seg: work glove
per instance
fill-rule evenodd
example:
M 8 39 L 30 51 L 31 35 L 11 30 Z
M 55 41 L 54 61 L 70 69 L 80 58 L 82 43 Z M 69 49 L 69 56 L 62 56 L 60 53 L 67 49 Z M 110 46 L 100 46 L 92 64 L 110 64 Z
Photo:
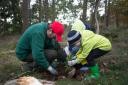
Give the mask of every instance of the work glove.
M 76 59 L 74 60 L 68 61 L 68 65 L 71 66 L 75 66 L 73 65 L 77 64 L 78 60 Z
M 52 75 L 58 75 L 58 71 L 57 73 L 56 69 L 54 69 L 51 65 L 50 67 L 49 65 L 48 70 Z

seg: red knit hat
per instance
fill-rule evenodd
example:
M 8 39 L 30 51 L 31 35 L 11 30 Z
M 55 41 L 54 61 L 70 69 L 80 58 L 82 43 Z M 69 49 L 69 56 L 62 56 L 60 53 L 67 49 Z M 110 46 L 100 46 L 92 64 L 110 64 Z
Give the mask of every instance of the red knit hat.
M 55 21 L 51 23 L 51 27 L 53 31 L 56 35 L 58 43 L 59 42 L 63 41 L 62 40 L 62 35 L 64 32 L 64 28 L 63 24 L 59 23 L 61 22 Z

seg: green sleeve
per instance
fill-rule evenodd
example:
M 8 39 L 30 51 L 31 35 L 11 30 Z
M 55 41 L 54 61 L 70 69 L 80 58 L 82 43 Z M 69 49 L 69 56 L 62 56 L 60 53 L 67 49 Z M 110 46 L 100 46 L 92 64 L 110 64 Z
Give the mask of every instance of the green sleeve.
M 32 36 L 32 46 L 31 44 L 32 48 L 32 55 L 37 64 L 41 66 L 42 68 L 47 69 L 49 65 L 49 64 L 44 54 L 44 42 L 45 36 L 43 34 L 39 33 L 34 33 Z

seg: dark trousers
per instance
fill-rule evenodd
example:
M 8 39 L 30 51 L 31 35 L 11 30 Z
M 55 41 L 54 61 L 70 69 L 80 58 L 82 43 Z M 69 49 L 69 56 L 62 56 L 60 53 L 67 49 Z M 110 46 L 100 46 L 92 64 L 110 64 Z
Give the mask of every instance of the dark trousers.
M 77 63 L 74 67 L 77 69 L 79 69 L 84 66 L 90 67 L 95 65 L 95 59 L 96 59 L 104 55 L 110 51 L 106 51 L 96 48 L 97 49 L 93 49 L 89 54 L 86 59 L 88 63 L 84 65 L 78 64 Z
M 57 59 L 57 51 L 55 50 L 49 49 L 45 49 L 44 53 L 48 62 L 52 62 L 56 57 Z M 34 62 L 32 55 L 31 53 L 27 58 L 22 61 L 26 62 Z
M 62 48 L 58 49 L 60 50 L 47 49 L 44 50 L 44 53 L 46 58 L 49 63 L 53 63 L 51 62 L 55 60 L 53 59 L 58 59 L 60 61 L 64 62 L 66 59 L 65 55 L 64 57 L 63 54 L 64 52 Z M 34 62 L 32 55 L 31 53 L 27 58 L 22 61 L 26 62 L 30 62 L 28 63 Z
M 21 61 L 25 62 L 23 66 L 24 66 L 25 69 L 30 69 L 36 68 L 40 69 L 40 65 L 36 62 L 34 60 L 32 56 L 32 54 L 28 54 L 30 55 L 26 57 L 27 58 Z M 47 61 L 50 63 L 48 64 L 52 64 L 52 63 L 57 57 L 57 51 L 55 50 L 49 49 L 45 49 L 44 53 Z M 28 67 L 29 67 L 30 68 L 28 68 Z M 41 67 L 41 69 L 42 69 L 42 68 Z

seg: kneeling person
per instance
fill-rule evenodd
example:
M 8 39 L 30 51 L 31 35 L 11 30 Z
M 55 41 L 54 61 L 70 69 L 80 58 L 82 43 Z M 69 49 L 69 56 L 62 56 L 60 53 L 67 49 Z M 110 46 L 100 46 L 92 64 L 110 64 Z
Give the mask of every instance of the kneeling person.
M 109 40 L 103 36 L 96 34 L 91 31 L 87 30 L 83 30 L 83 32 L 81 32 L 81 33 L 75 30 L 71 30 L 68 34 L 67 38 L 68 42 L 68 47 L 72 57 L 72 60 L 68 61 L 68 65 L 70 66 L 74 66 L 77 69 L 79 69 L 84 66 L 87 66 L 91 72 L 91 75 L 87 77 L 85 77 L 85 81 L 87 79 L 95 78 L 93 79 L 98 79 L 100 76 L 98 64 L 95 63 L 95 59 L 96 59 L 104 55 L 110 51 L 112 47 L 111 48 L 111 44 Z

